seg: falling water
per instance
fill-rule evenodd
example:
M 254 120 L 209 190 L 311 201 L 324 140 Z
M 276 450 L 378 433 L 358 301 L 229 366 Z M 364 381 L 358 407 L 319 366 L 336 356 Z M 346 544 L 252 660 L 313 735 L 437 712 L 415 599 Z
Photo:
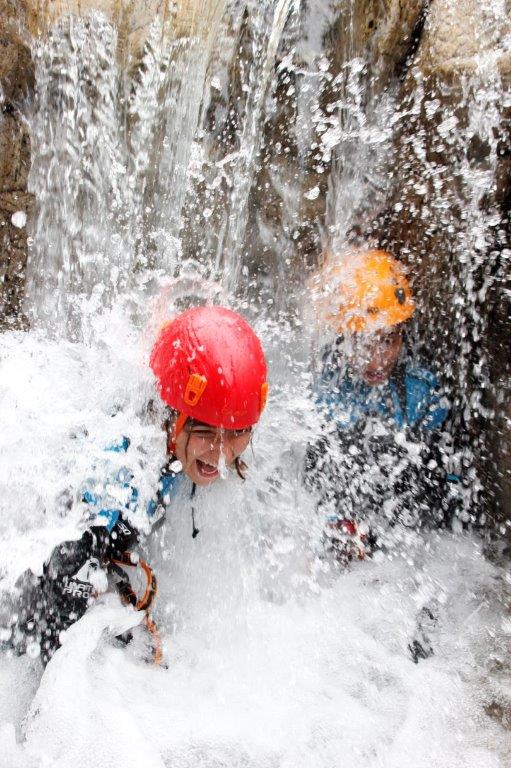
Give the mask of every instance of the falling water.
M 166 19 L 156 18 L 150 29 L 141 64 L 132 78 L 120 68 L 116 27 L 100 14 L 60 19 L 34 47 L 36 67 L 37 97 L 31 121 L 34 159 L 29 184 L 39 204 L 33 224 L 27 278 L 27 308 L 31 319 L 55 333 L 76 338 L 84 336 L 88 318 L 112 304 L 117 296 L 128 293 L 141 279 L 139 271 L 148 266 L 172 274 L 178 262 L 179 246 L 177 241 L 191 149 L 198 122 L 210 52 L 210 43 L 226 8 L 224 0 L 213 0 L 198 10 L 192 2 L 181 5 L 179 14 Z
M 326 86 L 330 95 L 327 107 L 320 116 L 321 149 L 325 162 L 332 165 L 326 204 L 324 248 L 335 253 L 344 251 L 351 245 L 370 244 L 369 223 L 376 220 L 387 199 L 390 188 L 390 170 L 395 127 L 400 118 L 396 100 L 396 83 L 392 80 L 382 89 L 374 73 L 375 63 L 370 54 L 361 44 L 359 11 L 355 0 L 344 0 L 343 5 L 346 20 L 338 45 L 342 51 L 340 71 L 333 73 L 333 80 Z
M 363 233 L 369 221 L 375 219 L 385 202 L 389 187 L 388 169 L 392 146 L 395 104 L 391 89 L 381 94 L 372 94 L 367 71 L 368 63 L 358 56 L 348 61 L 337 78 L 340 94 L 335 110 L 325 118 L 322 146 L 327 161 L 332 157 L 332 172 L 327 203 L 326 225 L 328 229 L 325 246 L 335 252 L 341 251 Z
M 487 306 L 488 294 L 496 277 L 498 229 L 502 219 L 495 198 L 504 93 L 495 55 L 491 54 L 480 58 L 474 73 L 466 76 L 463 85 L 463 103 L 469 105 L 467 125 L 462 132 L 463 139 L 457 173 L 461 182 L 460 197 L 464 204 L 455 253 L 457 263 L 453 272 L 453 292 L 454 320 L 451 339 L 454 349 L 450 362 L 452 381 L 453 409 L 458 415 L 455 421 L 455 428 L 464 432 L 463 450 L 457 460 L 463 462 L 468 480 L 469 491 L 465 497 L 465 520 L 484 521 L 484 516 L 480 517 L 479 498 L 482 488 L 479 473 L 484 442 L 481 433 L 482 419 L 492 417 L 485 392 L 491 386 L 483 342 L 488 332 L 488 317 Z M 460 130 L 456 123 L 447 129 L 452 137 Z
M 180 238 L 183 204 L 193 176 L 192 167 L 203 150 L 197 131 L 207 105 L 209 69 L 213 45 L 220 27 L 227 36 L 239 9 L 223 0 L 213 0 L 199 10 L 192 3 L 181 6 L 177 17 L 155 19 L 148 32 L 140 64 L 132 76 L 121 70 L 117 54 L 117 29 L 100 14 L 61 20 L 35 46 L 37 99 L 31 120 L 34 158 L 29 184 L 38 202 L 30 246 L 26 302 L 31 319 L 60 334 L 83 337 L 85 320 L 143 281 L 142 273 L 148 268 L 171 276 L 179 267 L 182 244 Z M 247 97 L 239 130 L 237 151 L 229 160 L 229 201 L 222 200 L 224 222 L 215 246 L 217 274 L 221 270 L 225 287 L 233 290 L 238 280 L 250 192 L 256 168 L 255 161 L 262 136 L 264 100 L 271 85 L 276 54 L 288 16 L 300 7 L 295 0 L 270 1 L 250 6 L 250 21 L 253 38 L 247 80 L 242 89 Z
M 267 0 L 263 3 L 241 3 L 213 0 L 200 9 L 192 2 L 181 4 L 179 12 L 155 19 L 149 29 L 139 65 L 130 74 L 122 70 L 118 54 L 119 42 L 115 26 L 99 14 L 60 20 L 34 46 L 38 97 L 31 117 L 33 152 L 30 186 L 39 206 L 32 224 L 27 285 L 27 305 L 31 318 L 59 335 L 85 338 L 88 319 L 145 283 L 147 274 L 170 278 L 183 269 L 183 253 L 191 257 L 191 274 L 200 262 L 209 264 L 229 294 L 239 287 L 252 189 L 260 166 L 258 160 L 267 112 L 267 99 L 275 87 L 275 62 L 290 17 L 317 22 L 296 0 Z M 374 233 L 366 224 L 375 221 L 388 196 L 393 137 L 408 115 L 396 105 L 392 87 L 381 93 L 374 91 L 368 60 L 355 47 L 354 4 L 345 4 L 346 23 L 341 42 L 346 62 L 330 81 L 323 59 L 310 62 L 297 80 L 297 163 L 302 169 L 314 137 L 319 136 L 317 155 L 322 168 L 332 165 L 322 245 L 336 253 L 352 243 L 373 241 Z M 455 140 L 461 159 L 457 172 L 466 204 L 458 238 L 458 267 L 453 273 L 455 358 L 450 382 L 454 411 L 459 415 L 458 432 L 471 429 L 472 419 L 484 413 L 482 393 L 488 385 L 484 358 L 473 367 L 474 347 L 484 335 L 485 313 L 479 310 L 492 283 L 491 237 L 499 216 L 483 204 L 491 196 L 497 164 L 502 92 L 496 59 L 490 56 L 479 62 L 477 74 L 466 80 L 464 102 L 471 105 L 464 140 Z M 241 76 L 233 145 L 219 143 L 212 153 L 205 118 L 211 96 L 212 56 L 218 57 L 219 46 L 235 46 L 243 16 L 248 44 Z M 272 180 L 285 202 L 274 301 L 277 309 L 288 303 L 286 263 L 291 263 L 300 211 L 295 183 L 287 186 L 273 174 Z M 182 229 L 185 203 L 199 204 L 205 225 L 198 251 L 187 253 L 189 233 Z M 205 178 L 206 196 L 201 199 L 194 184 L 194 168 L 202 166 L 209 151 L 214 155 L 213 174 Z M 475 141 L 489 148 L 484 167 L 475 168 L 471 158 Z M 438 129 L 452 143 L 457 124 L 444 121 Z M 319 108 L 320 92 L 329 90 L 328 106 Z M 429 203 L 440 210 L 445 202 L 441 193 Z M 477 497 L 478 479 L 472 474 L 470 486 Z M 215 74 L 215 89 L 223 87 Z
M 142 247 L 138 258 L 170 274 L 175 269 L 179 250 L 178 238 L 181 225 L 181 214 L 188 181 L 189 163 L 201 108 L 206 91 L 206 75 L 215 34 L 226 9 L 226 0 L 214 0 L 194 13 L 192 30 L 189 23 L 185 27 L 186 34 L 159 45 L 154 40 L 165 40 L 164 29 L 153 29 L 146 54 L 141 65 L 141 83 L 135 90 L 130 112 L 136 125 L 131 137 L 131 154 L 137 166 L 134 187 L 145 187 L 139 214 L 143 221 Z
M 225 104 L 214 117 L 205 111 L 202 132 L 204 137 L 198 151 L 200 170 L 196 180 L 190 186 L 187 204 L 192 214 L 188 222 L 185 237 L 196 251 L 209 261 L 214 271 L 220 278 L 226 290 L 231 293 L 239 287 L 249 209 L 249 198 L 260 168 L 259 157 L 264 130 L 266 98 L 273 92 L 276 80 L 275 66 L 277 54 L 286 27 L 299 12 L 300 4 L 297 0 L 266 0 L 262 2 L 238 3 L 230 16 L 230 28 L 234 34 L 235 46 L 228 45 L 220 35 L 215 52 L 217 63 L 223 62 L 214 78 L 216 102 Z M 237 74 L 233 84 L 227 76 L 235 63 Z M 201 233 L 200 239 L 195 236 L 198 229 Z
M 292 9 L 296 12 L 299 7 L 299 0 L 280 0 L 276 3 L 267 0 L 255 4 L 252 18 L 253 22 L 253 37 L 252 62 L 244 88 L 248 94 L 241 128 L 239 132 L 239 144 L 235 160 L 232 166 L 232 175 L 230 183 L 231 194 L 226 213 L 227 218 L 223 237 L 218 246 L 218 255 L 222 254 L 224 265 L 223 275 L 229 289 L 236 287 L 240 274 L 242 252 L 244 237 L 248 216 L 248 201 L 255 170 L 254 164 L 260 145 L 262 130 L 261 117 L 265 99 L 272 76 L 279 43 L 289 14 Z
M 32 164 L 28 186 L 36 197 L 38 208 L 32 228 L 27 276 L 27 306 L 33 319 L 60 334 L 78 334 L 83 318 L 95 312 L 119 290 L 126 287 L 133 257 L 133 245 L 128 236 L 129 199 L 126 178 L 128 160 L 123 121 L 119 119 L 121 78 L 116 59 L 117 35 L 114 27 L 98 14 L 85 19 L 62 20 L 50 31 L 44 41 L 37 41 L 34 47 L 37 87 L 37 96 L 32 119 Z

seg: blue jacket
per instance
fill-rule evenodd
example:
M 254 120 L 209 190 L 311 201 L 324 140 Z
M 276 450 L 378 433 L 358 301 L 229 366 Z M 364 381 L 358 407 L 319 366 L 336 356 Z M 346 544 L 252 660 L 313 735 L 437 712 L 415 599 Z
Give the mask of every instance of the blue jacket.
M 340 429 L 349 431 L 368 416 L 378 416 L 387 421 L 394 422 L 398 430 L 406 425 L 427 430 L 436 429 L 443 424 L 449 412 L 448 403 L 439 391 L 438 380 L 432 372 L 411 362 L 404 364 L 397 369 L 386 383 L 378 386 L 371 386 L 362 381 L 355 380 L 349 377 L 341 378 L 336 366 L 326 362 L 316 392 L 316 398 L 328 421 L 334 422 Z
M 80 539 L 64 542 L 55 548 L 43 568 L 43 574 L 39 577 L 28 571 L 23 574 L 17 586 L 15 620 L 10 628 L 11 634 L 10 645 L 20 652 L 24 651 L 29 640 L 37 644 L 45 664 L 60 646 L 62 632 L 83 615 L 98 591 L 98 576 L 105 587 L 107 574 L 112 578 L 112 569 L 119 557 L 136 547 L 142 534 L 150 532 L 165 515 L 165 510 L 184 478 L 179 467 L 171 463 L 163 468 L 153 497 L 142 503 L 142 495 L 136 485 L 135 472 L 127 466 L 130 443 L 129 438 L 123 438 L 100 453 L 92 470 L 97 478 L 90 478 L 81 490 L 79 497 L 84 506 L 84 532 Z M 122 588 L 124 583 L 118 572 L 113 575 Z M 139 460 L 139 469 L 144 472 Z
M 99 485 L 96 479 L 87 480 L 81 490 L 81 499 L 86 505 L 87 525 L 104 526 L 111 533 L 119 519 L 123 517 L 130 517 L 139 512 L 140 493 L 135 484 L 134 472 L 128 467 L 117 461 L 109 461 L 109 454 L 127 454 L 130 446 L 130 439 L 124 436 L 121 440 L 106 447 L 104 451 L 105 459 L 101 468 L 102 479 Z M 162 468 L 154 497 L 146 502 L 144 518 L 151 529 L 164 515 L 166 508 L 184 479 L 183 474 L 178 470 L 172 472 L 172 466 Z
M 447 486 L 460 480 L 446 469 L 441 443 L 443 426 L 449 413 L 449 404 L 439 389 L 438 380 L 431 371 L 411 360 L 406 360 L 398 364 L 388 381 L 378 386 L 371 386 L 362 381 L 343 374 L 330 351 L 325 355 L 322 373 L 315 390 L 315 398 L 325 420 L 325 428 L 317 441 L 308 448 L 305 465 L 307 485 L 319 493 L 319 505 L 328 520 L 365 518 L 374 521 L 384 518 L 390 521 L 423 520 L 427 510 L 433 510 L 430 515 L 436 524 L 435 515 L 447 520 L 450 494 Z M 410 439 L 417 447 L 417 451 L 410 453 Z M 402 441 L 397 433 L 405 430 Z

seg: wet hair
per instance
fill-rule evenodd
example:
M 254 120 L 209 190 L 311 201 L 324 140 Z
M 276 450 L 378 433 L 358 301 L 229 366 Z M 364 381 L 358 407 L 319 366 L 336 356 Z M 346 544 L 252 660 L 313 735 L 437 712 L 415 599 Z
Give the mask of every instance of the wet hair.
M 248 469 L 248 467 L 246 463 L 238 456 L 235 460 L 234 465 L 237 473 L 240 478 L 244 481 L 246 478 L 244 474 L 244 471 Z

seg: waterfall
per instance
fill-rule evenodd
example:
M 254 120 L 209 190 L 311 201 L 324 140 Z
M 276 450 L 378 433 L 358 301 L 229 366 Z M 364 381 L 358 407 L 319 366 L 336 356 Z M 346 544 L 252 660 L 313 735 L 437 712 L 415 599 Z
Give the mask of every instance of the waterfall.
M 199 128 L 208 103 L 212 51 L 220 36 L 228 37 L 241 4 L 212 0 L 206 4 L 182 3 L 170 17 L 157 17 L 150 26 L 136 70 L 123 71 L 117 54 L 120 46 L 115 25 L 99 13 L 59 19 L 35 45 L 37 97 L 30 119 L 33 139 L 33 161 L 29 185 L 38 202 L 31 234 L 25 306 L 32 320 L 54 334 L 83 339 L 87 320 L 142 283 L 144 271 L 171 277 L 180 269 L 183 247 L 181 234 L 183 207 L 193 179 L 193 168 L 202 155 L 208 138 Z M 215 236 L 212 268 L 221 273 L 225 289 L 232 291 L 238 283 L 250 192 L 254 179 L 263 126 L 264 102 L 271 85 L 277 51 L 289 14 L 300 9 L 296 0 L 267 0 L 248 5 L 252 38 L 250 64 L 243 87 L 246 98 L 237 133 L 237 152 L 224 160 L 222 173 L 228 176 L 229 197 L 225 206 L 221 198 L 223 224 Z M 207 233 L 198 260 L 208 253 Z
M 492 419 L 494 414 L 488 401 L 491 385 L 484 341 L 487 337 L 489 317 L 487 306 L 490 291 L 498 278 L 499 245 L 501 218 L 496 199 L 498 160 L 503 117 L 501 107 L 505 97 L 496 57 L 489 55 L 480 58 L 474 73 L 465 77 L 463 83 L 463 102 L 468 105 L 468 118 L 462 130 L 458 124 L 445 126 L 445 136 L 457 149 L 458 162 L 455 168 L 455 176 L 459 179 L 458 196 L 453 202 L 462 206 L 456 245 L 453 252 L 454 266 L 450 291 L 453 307 L 453 321 L 450 339 L 449 373 L 457 430 L 463 433 L 457 437 L 463 448 L 456 462 L 463 464 L 469 481 L 465 502 L 465 520 L 484 522 L 486 512 L 479 507 L 482 487 L 480 472 L 485 449 L 482 427 L 484 419 Z
M 325 30 L 334 18 L 333 4 L 326 1 L 316 7 L 294 0 L 208 0 L 167 4 L 147 28 L 139 56 L 130 61 L 124 28 L 100 13 L 57 18 L 33 44 L 37 95 L 28 117 L 33 141 L 29 187 L 36 200 L 36 214 L 29 223 L 29 251 L 25 306 L 32 322 L 55 336 L 86 340 L 91 320 L 122 297 L 136 297 L 151 280 L 151 292 L 169 293 L 168 281 L 185 272 L 196 296 L 202 278 L 213 276 L 222 286 L 210 285 L 202 292 L 209 296 L 247 293 L 242 266 L 251 243 L 250 216 L 258 223 L 255 259 L 267 250 L 274 260 L 270 281 L 254 281 L 255 291 L 279 312 L 295 305 L 306 280 L 294 261 L 303 220 L 302 199 L 309 172 L 329 177 L 324 220 L 317 223 L 322 249 L 340 252 L 348 245 L 385 243 L 382 214 L 430 222 L 428 231 L 448 220 L 446 235 L 454 243 L 448 281 L 452 344 L 448 351 L 436 326 L 422 329 L 445 356 L 447 379 L 459 433 L 477 431 L 478 419 L 491 417 L 484 394 L 490 387 L 484 351 L 474 364 L 475 353 L 488 330 L 484 301 L 495 284 L 498 253 L 493 247 L 500 215 L 492 201 L 506 95 L 497 53 L 480 55 L 475 72 L 465 75 L 462 100 L 469 118 L 464 123 L 452 112 L 432 128 L 441 107 L 424 92 L 423 76 L 417 75 L 412 99 L 400 105 L 395 78 L 381 91 L 372 75 L 370 53 L 360 44 L 356 3 L 342 3 L 342 24 L 335 43 L 342 53 L 340 69 L 334 71 L 325 54 Z M 280 197 L 280 220 L 274 229 L 259 218 L 265 192 L 257 189 L 266 127 L 272 116 L 281 58 L 295 76 L 290 91 L 296 110 L 294 132 L 295 176 L 268 161 L 267 182 Z M 423 181 L 413 191 L 423 202 L 406 210 L 399 199 L 392 212 L 384 209 L 400 180 L 392 179 L 396 137 L 423 111 L 432 120 L 430 135 L 419 132 L 407 139 L 415 161 L 423 166 Z M 424 278 L 419 301 L 442 291 L 442 268 L 407 245 L 401 254 L 413 269 L 431 261 L 429 289 Z M 453 149 L 453 189 L 436 161 L 427 158 L 430 138 Z M 484 11 L 490 33 L 504 11 L 498 2 Z M 306 190 L 304 198 L 311 201 L 321 194 L 318 185 Z M 463 206 L 460 221 L 451 223 L 448 212 Z M 473 464 L 478 446 L 465 447 Z M 301 31 L 289 42 L 292 25 Z M 462 450 L 456 461 L 468 460 Z
M 36 69 L 36 101 L 30 118 L 34 158 L 28 183 L 37 200 L 37 211 L 32 226 L 27 274 L 26 307 L 31 320 L 54 334 L 82 339 L 88 319 L 136 286 L 139 274 L 146 266 L 171 274 L 176 267 L 179 251 L 178 237 L 190 156 L 204 92 L 211 42 L 227 5 L 224 0 L 212 0 L 208 4 L 182 3 L 177 13 L 167 19 L 157 17 L 149 29 L 140 67 L 132 74 L 122 70 L 118 56 L 118 35 L 115 25 L 98 13 L 60 18 L 34 46 Z
M 272 80 L 275 61 L 283 30 L 291 10 L 298 11 L 300 1 L 292 0 L 265 0 L 254 4 L 252 12 L 252 44 L 251 59 L 252 63 L 243 87 L 247 94 L 244 113 L 239 131 L 237 152 L 230 166 L 231 172 L 228 184 L 230 193 L 223 230 L 217 246 L 217 270 L 223 265 L 223 276 L 227 289 L 233 290 L 239 282 L 244 239 L 248 216 L 248 204 L 250 191 L 253 184 L 257 154 L 260 148 L 262 132 L 262 116 L 265 98 Z
M 131 139 L 131 156 L 138 165 L 137 177 L 145 186 L 140 213 L 143 221 L 142 232 L 142 248 L 139 252 L 139 260 L 170 274 L 176 268 L 176 257 L 179 252 L 179 237 L 184 197 L 187 189 L 190 159 L 206 88 L 207 70 L 215 34 L 226 10 L 226 0 L 215 0 L 194 12 L 192 30 L 189 19 L 185 27 L 188 34 L 173 39 L 159 48 L 153 42 L 155 37 L 161 40 L 164 32 L 159 29 L 154 33 L 142 65 L 142 83 L 135 90 L 131 111 L 135 125 Z M 136 160 L 139 156 L 146 159 L 142 162 Z
M 505 0 L 366 3 L 338 0 L 90 0 L 100 11 L 84 11 L 89 0 L 34 3 L 26 5 L 44 9 L 45 21 L 32 43 L 36 88 L 25 101 L 32 143 L 29 187 L 37 206 L 28 223 L 29 247 L 25 305 L 31 328 L 3 332 L 0 359 L 0 599 L 0 660 L 0 750 L 6 765 L 94 768 L 141 762 L 147 768 L 388 766 L 495 768 L 509 764 L 511 589 L 508 560 L 487 557 L 491 534 L 504 551 L 511 521 L 488 525 L 482 513 L 487 432 L 498 442 L 508 390 L 506 363 L 491 361 L 492 344 L 506 346 L 500 330 L 491 337 L 497 288 L 504 299 L 509 279 L 509 185 L 498 188 L 509 159 L 509 23 Z M 66 607 L 54 571 L 92 520 L 84 517 L 83 486 L 104 488 L 130 519 L 134 503 L 164 496 L 157 481 L 170 459 L 163 422 L 169 411 L 157 395 L 148 355 L 163 321 L 198 303 L 233 306 L 249 319 L 265 348 L 271 395 L 243 459 L 246 483 L 233 471 L 205 489 L 177 477 L 168 509 L 139 547 L 158 577 L 158 595 L 151 609 L 162 636 L 166 668 L 145 664 L 147 633 L 142 625 L 124 633 L 138 615 L 108 590 L 60 637 L 61 647 L 43 673 L 35 658 L 9 655 L 16 581 L 26 569 L 52 576 L 56 610 Z M 357 249 L 383 248 L 405 263 L 416 307 L 403 335 L 409 358 L 395 356 L 388 378 L 343 375 L 367 354 L 363 326 L 356 344 L 324 311 L 314 318 L 314 287 L 331 297 L 336 314 L 345 273 L 318 271 L 319 264 Z M 463 6 L 482 9 L 480 29 L 500 50 L 437 57 L 426 26 L 448 12 L 463 38 Z M 16 191 L 1 193 L 2 245 L 23 235 L 26 218 Z M 430 430 L 423 413 L 410 424 L 404 365 L 412 359 L 422 368 L 415 406 L 427 401 L 426 416 L 451 411 Z M 430 13 L 418 33 L 408 17 L 422 4 Z M 333 375 L 322 410 L 317 372 Z M 0 89 L 4 120 L 17 109 Z M 132 518 L 149 526 L 143 502 Z M 393 286 L 389 303 L 407 296 Z M 378 342 L 403 342 L 394 331 Z M 136 491 L 126 500 L 131 468 Z M 449 36 L 440 24 L 438 50 Z M 133 575 L 135 592 L 145 589 Z

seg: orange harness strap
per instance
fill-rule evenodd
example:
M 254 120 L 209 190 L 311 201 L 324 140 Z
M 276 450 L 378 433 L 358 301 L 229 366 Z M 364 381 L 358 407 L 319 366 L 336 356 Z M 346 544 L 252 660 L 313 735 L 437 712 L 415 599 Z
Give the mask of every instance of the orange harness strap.
M 134 592 L 131 592 L 135 600 L 134 605 L 135 609 L 139 611 L 145 611 L 146 615 L 144 621 L 148 631 L 151 636 L 153 649 L 152 650 L 154 663 L 160 665 L 163 658 L 161 636 L 156 624 L 149 613 L 149 609 L 152 604 L 157 593 L 157 581 L 152 569 L 144 560 L 140 559 L 136 562 L 132 561 L 130 552 L 126 552 L 118 559 L 112 560 L 113 563 L 120 566 L 135 567 L 140 567 L 143 571 L 146 577 L 146 588 L 142 598 L 137 598 Z

